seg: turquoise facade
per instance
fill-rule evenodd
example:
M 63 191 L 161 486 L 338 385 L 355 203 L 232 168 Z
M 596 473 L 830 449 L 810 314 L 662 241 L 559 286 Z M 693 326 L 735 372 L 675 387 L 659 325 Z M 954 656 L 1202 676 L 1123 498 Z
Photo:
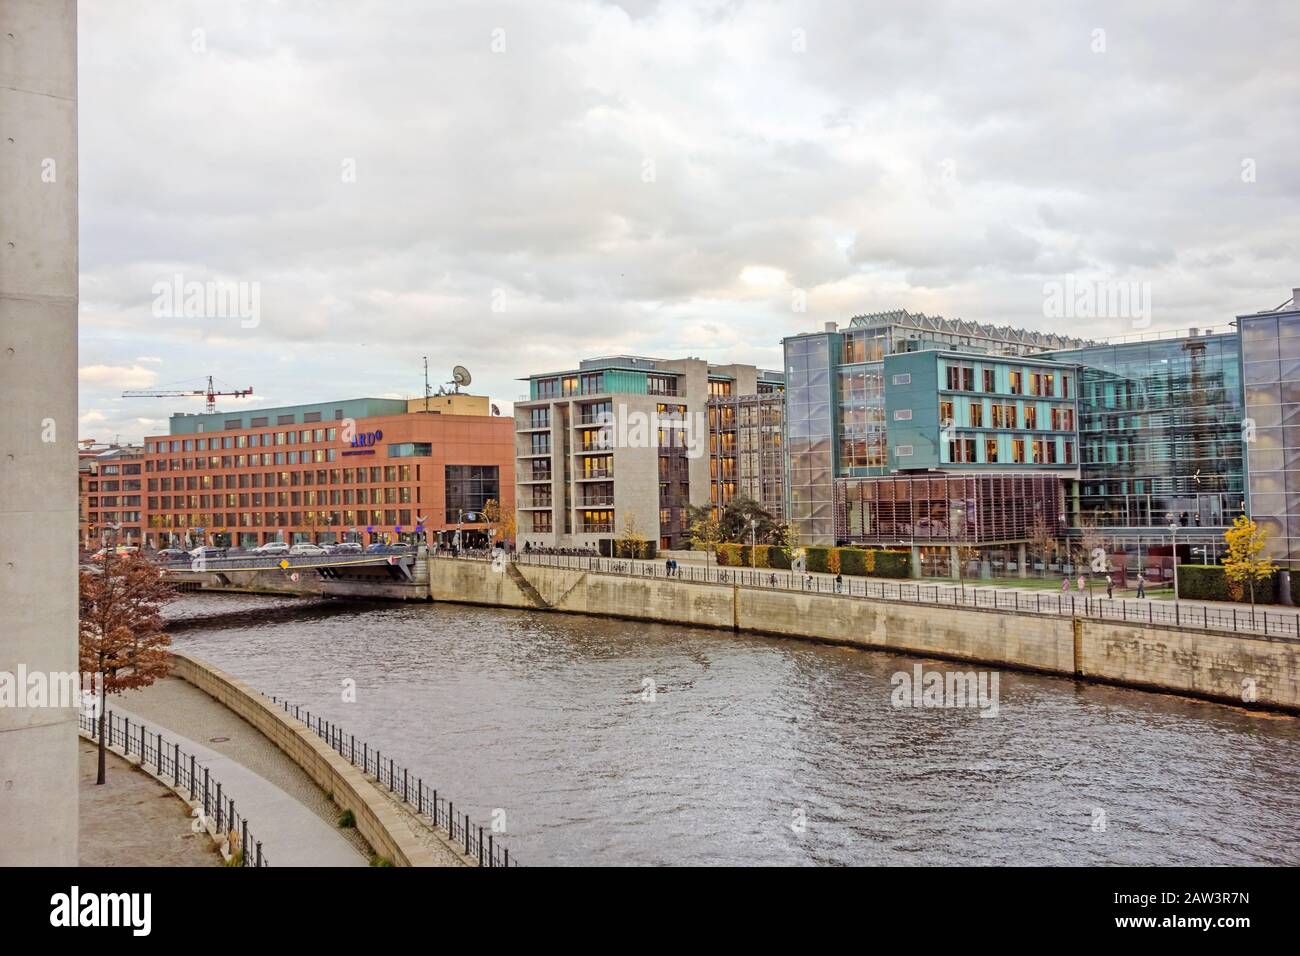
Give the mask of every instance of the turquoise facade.
M 169 434 L 178 435 L 216 432 L 238 428 L 244 429 L 264 426 L 251 424 L 252 419 L 267 419 L 266 426 L 311 424 L 305 419 L 310 414 L 320 415 L 314 421 L 331 422 L 347 418 L 359 420 L 372 417 L 405 414 L 407 410 L 406 399 L 358 398 L 340 401 L 200 414 L 174 413 L 169 422 Z

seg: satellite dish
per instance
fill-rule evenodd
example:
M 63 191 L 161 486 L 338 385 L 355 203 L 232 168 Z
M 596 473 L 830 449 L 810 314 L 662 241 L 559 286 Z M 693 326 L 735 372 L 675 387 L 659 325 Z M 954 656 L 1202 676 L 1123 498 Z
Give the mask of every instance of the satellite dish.
M 501 414 L 499 406 L 494 403 L 491 406 L 491 414 L 494 416 L 498 416 Z
M 453 383 L 459 387 L 463 387 L 469 385 L 471 381 L 471 377 L 469 371 L 463 366 L 458 365 L 453 368 Z

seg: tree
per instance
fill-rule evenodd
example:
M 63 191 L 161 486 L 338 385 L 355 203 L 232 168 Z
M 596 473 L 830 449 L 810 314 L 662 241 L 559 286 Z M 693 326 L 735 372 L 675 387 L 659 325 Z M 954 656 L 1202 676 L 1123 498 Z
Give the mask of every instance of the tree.
M 1272 576 L 1276 569 L 1271 559 L 1263 553 L 1267 544 L 1267 531 L 1259 526 L 1247 515 L 1239 515 L 1224 535 L 1226 550 L 1223 562 L 1225 576 L 1237 585 L 1248 584 L 1251 604 L 1252 627 L 1255 620 L 1255 582 L 1266 580 Z
M 709 555 L 723 539 L 721 526 L 717 517 L 711 508 L 692 508 L 689 513 L 691 518 L 687 532 L 687 536 L 693 548 L 703 548 L 706 552 L 706 567 L 708 563 Z
M 157 566 L 138 555 L 112 556 L 105 557 L 103 569 L 82 571 L 79 580 L 80 603 L 79 660 L 81 673 L 95 675 L 100 684 L 98 773 L 97 784 L 105 783 L 105 728 L 107 695 L 150 685 L 171 670 L 170 638 L 162 629 L 161 607 L 175 596 L 173 589 L 166 584 Z
M 648 552 L 648 540 L 640 531 L 634 513 L 627 513 L 624 518 L 622 535 L 617 540 L 618 555 L 636 559 L 643 558 Z
M 1080 534 L 1078 549 L 1079 560 L 1075 563 L 1081 574 L 1087 571 L 1089 592 L 1091 593 L 1092 577 L 1092 572 L 1098 551 L 1102 552 L 1100 556 L 1103 572 L 1108 565 L 1104 550 L 1104 539 L 1096 521 L 1095 517 L 1086 517 L 1081 515 L 1079 520 Z
M 487 522 L 497 529 L 497 537 L 504 544 L 515 539 L 517 524 L 515 511 L 510 506 L 501 504 L 497 499 L 488 499 L 484 505 L 484 515 Z
M 1027 532 L 1027 540 L 1037 552 L 1043 565 L 1044 576 L 1050 563 L 1050 554 L 1056 546 L 1057 538 L 1052 529 L 1042 514 L 1038 513 L 1034 518 Z
M 966 565 L 970 562 L 976 560 L 980 557 L 980 549 L 976 546 L 968 544 L 959 544 L 955 546 L 957 570 L 963 603 L 965 602 L 965 590 L 964 581 Z
M 754 526 L 755 543 L 766 543 L 778 533 L 779 527 L 773 515 L 761 506 L 759 502 L 745 495 L 736 495 L 722 509 L 719 518 L 723 540 L 728 542 L 747 543 L 750 538 L 751 521 Z

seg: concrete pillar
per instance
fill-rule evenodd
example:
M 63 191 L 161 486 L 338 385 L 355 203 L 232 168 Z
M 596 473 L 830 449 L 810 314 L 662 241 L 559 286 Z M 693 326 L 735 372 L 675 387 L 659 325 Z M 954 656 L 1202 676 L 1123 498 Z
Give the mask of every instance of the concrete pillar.
M 1026 556 L 1026 546 L 1023 542 L 1017 545 L 1017 563 L 1018 575 L 1021 579 L 1027 577 Z
M 964 577 L 964 569 L 959 570 L 959 565 L 960 559 L 959 550 L 956 545 L 950 545 L 949 548 L 949 573 L 952 578 Z
M 77 672 L 77 432 L 78 184 L 77 149 L 76 0 L 5 0 L 0 6 L 0 237 L 0 480 L 0 604 L 5 610 L 0 632 L 0 672 Z M 76 866 L 78 862 L 78 749 L 75 708 L 0 707 L 0 865 Z
M 914 545 L 911 548 L 911 577 L 916 578 L 922 577 L 922 566 L 920 548 Z

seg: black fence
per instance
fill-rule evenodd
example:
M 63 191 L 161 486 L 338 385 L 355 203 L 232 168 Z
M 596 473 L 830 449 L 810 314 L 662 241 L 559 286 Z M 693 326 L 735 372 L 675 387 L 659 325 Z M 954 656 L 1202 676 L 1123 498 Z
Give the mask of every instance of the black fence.
M 421 815 L 446 832 L 455 846 L 467 856 L 477 858 L 478 866 L 493 867 L 520 866 L 492 831 L 474 823 L 467 814 L 456 811 L 454 804 L 436 789 L 426 786 L 422 778 L 414 775 L 365 741 L 358 741 L 355 735 L 346 733 L 340 726 L 287 701 L 272 696 L 273 701 L 327 742 L 334 751 L 367 774 L 373 777 Z
M 124 755 L 139 757 L 143 766 L 156 768 L 158 777 L 172 779 L 175 788 L 188 793 L 190 801 L 201 801 L 204 826 L 211 820 L 217 833 L 224 834 L 238 866 L 267 867 L 269 863 L 260 842 L 254 838 L 247 819 L 239 814 L 233 798 L 194 755 L 182 749 L 179 743 L 166 741 L 161 732 L 152 732 L 143 724 L 107 711 L 104 722 L 104 735 L 109 746 L 120 746 Z M 100 721 L 87 710 L 79 713 L 79 727 L 90 732 L 95 741 L 99 739 Z
M 670 573 L 664 561 L 656 562 L 586 556 L 517 552 L 509 557 L 518 563 L 647 578 L 665 578 L 703 583 L 727 584 L 784 591 L 834 594 L 847 598 L 1089 618 L 1128 623 L 1173 626 L 1189 629 L 1300 638 L 1300 613 L 1261 607 L 1217 607 L 1181 601 L 1096 597 L 1088 593 L 1054 592 L 1029 593 L 1005 587 L 982 587 L 975 585 L 930 584 L 920 581 L 844 577 L 838 582 L 829 574 L 729 567 L 682 565 Z M 463 559 L 484 560 L 483 554 L 461 554 Z

